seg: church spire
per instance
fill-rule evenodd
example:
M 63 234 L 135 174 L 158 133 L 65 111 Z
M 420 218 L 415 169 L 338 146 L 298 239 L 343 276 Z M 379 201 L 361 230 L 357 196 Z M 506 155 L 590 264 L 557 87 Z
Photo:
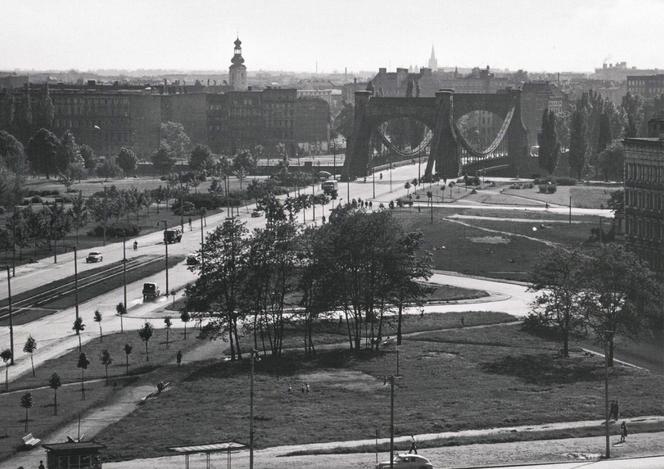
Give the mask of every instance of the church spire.
M 244 59 L 242 55 L 241 42 L 238 36 L 234 42 L 234 54 L 231 60 L 231 65 L 229 68 L 229 83 L 234 91 L 246 91 L 248 87 L 247 86 L 246 67 L 244 64 Z
M 435 72 L 438 68 L 438 65 L 433 44 L 432 43 L 431 53 L 430 57 L 428 61 L 428 68 Z

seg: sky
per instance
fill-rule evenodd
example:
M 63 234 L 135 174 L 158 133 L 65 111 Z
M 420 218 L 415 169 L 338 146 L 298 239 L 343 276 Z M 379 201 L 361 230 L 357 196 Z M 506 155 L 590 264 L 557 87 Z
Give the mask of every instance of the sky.
M 27 69 L 44 70 L 141 69 L 226 70 L 229 65 L 236 33 L 243 42 L 243 54 L 249 70 L 281 70 L 314 72 L 317 64 L 319 72 L 372 70 L 425 65 L 433 44 L 440 66 L 454 67 L 486 66 L 534 71 L 591 71 L 604 62 L 625 61 L 640 68 L 664 68 L 662 24 L 664 16 L 664 0 L 242 0 L 0 0 L 4 20 L 0 29 L 0 70 Z

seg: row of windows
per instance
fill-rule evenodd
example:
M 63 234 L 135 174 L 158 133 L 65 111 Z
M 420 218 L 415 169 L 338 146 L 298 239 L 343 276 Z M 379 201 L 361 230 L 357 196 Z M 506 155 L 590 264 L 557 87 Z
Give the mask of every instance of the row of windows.
M 647 165 L 628 162 L 625 166 L 625 176 L 626 180 L 637 180 L 641 182 L 664 184 L 664 165 Z
M 633 208 L 651 210 L 664 210 L 664 191 L 657 191 L 637 190 L 626 188 L 625 191 L 625 206 L 629 208 Z
M 129 103 L 129 99 L 126 97 L 95 97 L 91 96 L 81 97 L 69 97 L 55 96 L 53 100 L 57 103 L 72 104 L 83 104 L 108 105 L 117 106 L 122 105 L 127 106 Z
M 632 216 L 626 216 L 625 230 L 627 235 L 643 240 L 660 243 L 664 243 L 664 221 L 644 218 L 639 218 Z
M 128 109 L 120 109 L 88 106 L 87 107 L 73 106 L 56 106 L 55 110 L 56 114 L 67 115 L 97 115 L 102 114 L 107 115 L 129 117 Z

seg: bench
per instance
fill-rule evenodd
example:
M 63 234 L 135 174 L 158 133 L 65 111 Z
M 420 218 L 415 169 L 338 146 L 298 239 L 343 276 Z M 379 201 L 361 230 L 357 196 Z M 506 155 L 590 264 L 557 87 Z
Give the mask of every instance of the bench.
M 31 434 L 33 433 L 30 433 L 22 437 L 23 445 L 26 447 L 34 447 L 38 445 L 41 441 L 41 440 L 36 438 Z

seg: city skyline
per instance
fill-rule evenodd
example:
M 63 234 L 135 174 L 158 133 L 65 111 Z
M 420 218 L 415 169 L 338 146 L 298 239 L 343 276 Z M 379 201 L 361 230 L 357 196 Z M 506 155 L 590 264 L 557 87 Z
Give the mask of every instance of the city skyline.
M 69 0 L 50 2 L 42 0 L 7 0 L 5 9 L 12 19 L 0 33 L 0 42 L 11 45 L 0 59 L 0 70 L 124 69 L 226 70 L 232 55 L 232 42 L 238 34 L 242 40 L 248 70 L 285 70 L 299 72 L 363 71 L 425 65 L 433 44 L 440 67 L 468 67 L 489 65 L 493 68 L 517 70 L 590 72 L 604 62 L 627 61 L 628 65 L 643 68 L 662 68 L 656 49 L 647 46 L 657 41 L 658 20 L 664 13 L 664 1 L 592 0 L 580 4 L 567 0 L 551 4 L 513 0 L 499 3 L 483 0 L 470 4 L 461 2 L 422 0 L 413 8 L 404 8 L 394 2 L 371 0 L 359 4 L 345 0 L 313 4 L 298 0 L 286 3 L 251 0 L 238 5 L 207 0 L 190 3 L 150 0 L 132 3 L 126 0 L 112 2 Z

